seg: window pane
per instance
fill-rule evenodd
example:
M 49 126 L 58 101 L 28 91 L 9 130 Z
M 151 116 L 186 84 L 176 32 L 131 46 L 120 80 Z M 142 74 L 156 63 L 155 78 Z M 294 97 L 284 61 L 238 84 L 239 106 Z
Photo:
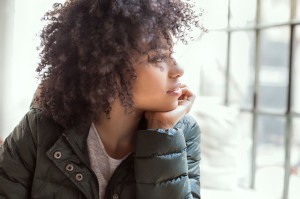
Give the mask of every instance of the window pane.
M 227 50 L 227 32 L 213 32 L 206 34 L 202 37 L 200 46 L 199 51 L 199 55 L 201 58 L 201 64 L 202 68 L 201 75 L 201 81 L 200 90 L 202 95 L 218 97 L 220 103 L 223 103 L 225 98 L 225 74 Z
M 297 26 L 295 30 L 295 34 L 294 47 L 295 47 L 294 54 L 294 58 L 293 77 L 293 85 L 292 90 L 293 88 L 292 95 L 292 109 L 295 113 L 296 112 L 300 113 L 300 26 Z
M 289 27 L 281 27 L 279 28 L 273 28 L 261 31 L 261 42 L 260 46 L 261 52 L 260 68 L 259 87 L 259 91 L 258 108 L 262 110 L 266 110 L 279 112 L 283 112 L 286 110 L 287 102 L 288 80 L 288 64 L 289 42 Z
M 214 29 L 227 28 L 228 24 L 228 0 L 201 0 L 203 1 L 199 1 L 199 3 L 204 10 L 205 12 L 203 21 L 203 25 L 208 29 Z
M 274 23 L 285 22 L 289 21 L 290 17 L 290 0 L 261 0 L 261 14 L 260 12 L 261 18 L 261 23 L 265 24 L 268 23 Z
M 256 2 L 258 1 L 247 1 L 235 0 L 231 0 L 230 3 L 230 23 L 231 27 L 243 27 L 253 25 L 255 24 L 256 16 Z
M 265 116 L 258 116 L 257 135 L 258 135 L 257 152 L 256 168 L 255 187 L 256 190 L 270 194 L 275 198 L 279 198 L 282 194 L 284 177 L 284 145 L 285 137 L 284 139 L 285 125 L 286 123 L 284 118 Z
M 250 188 L 250 177 L 251 156 L 252 148 L 251 150 L 252 142 L 252 125 L 253 117 L 252 113 L 245 112 L 241 112 L 239 118 L 238 134 L 238 162 L 237 160 L 238 168 L 238 182 L 240 187 Z
M 296 19 L 300 19 L 300 0 L 296 0 L 296 10 L 295 17 Z
M 295 118 L 296 119 L 293 119 L 292 128 L 292 132 L 291 155 L 291 170 L 290 175 L 289 194 L 289 199 L 298 199 L 300 195 L 300 191 L 299 186 L 300 188 L 300 118 Z
M 201 87 L 201 69 L 203 58 L 202 59 L 204 52 L 205 54 L 205 48 L 201 45 L 201 41 L 200 39 L 190 43 L 187 45 L 185 45 L 180 42 L 174 45 L 173 52 L 173 56 L 177 62 L 184 70 L 184 74 L 181 78 L 181 82 L 189 86 L 190 89 L 196 93 L 193 94 L 199 95 L 201 92 L 200 85 Z
M 229 100 L 230 104 L 238 104 L 243 106 L 243 108 L 248 108 L 248 109 L 252 108 L 253 102 L 253 95 L 254 73 L 254 61 L 255 39 L 255 33 L 251 31 L 245 32 L 233 32 L 231 36 L 230 59 L 230 67 L 229 90 Z

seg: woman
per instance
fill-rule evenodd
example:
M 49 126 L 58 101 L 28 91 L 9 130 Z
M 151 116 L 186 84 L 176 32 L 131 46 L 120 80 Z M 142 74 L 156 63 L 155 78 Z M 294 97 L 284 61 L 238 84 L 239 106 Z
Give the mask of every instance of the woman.
M 44 20 L 49 22 L 42 31 L 40 51 L 41 60 L 37 69 L 42 78 L 42 82 L 32 104 L 31 109 L 5 141 L 0 149 L 0 198 L 106 198 L 145 199 L 170 198 L 175 199 L 200 198 L 199 162 L 200 158 L 200 129 L 194 119 L 188 114 L 196 97 L 185 85 L 180 83 L 179 79 L 184 73 L 172 57 L 173 47 L 172 35 L 184 41 L 185 32 L 181 28 L 189 28 L 191 24 L 197 25 L 198 19 L 189 5 L 180 1 L 156 0 L 113 0 L 71 0 L 63 5 L 55 3 L 53 11 L 45 14 Z

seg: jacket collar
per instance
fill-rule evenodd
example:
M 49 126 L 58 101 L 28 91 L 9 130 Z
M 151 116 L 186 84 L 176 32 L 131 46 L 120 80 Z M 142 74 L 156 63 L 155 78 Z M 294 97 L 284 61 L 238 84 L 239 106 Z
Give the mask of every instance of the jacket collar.
M 93 173 L 91 168 L 90 163 L 87 144 L 87 139 L 89 131 L 91 124 L 83 126 L 78 126 L 67 128 L 64 131 L 62 135 L 51 148 L 47 151 L 47 155 L 62 172 L 71 179 L 74 183 L 81 191 L 87 198 L 98 198 L 98 191 L 97 177 Z M 80 165 L 80 163 L 74 160 L 78 158 L 83 165 L 87 168 L 79 167 L 86 176 L 90 172 L 90 180 L 83 184 L 76 183 L 72 177 L 69 173 L 65 171 L 65 164 L 63 164 L 68 162 L 68 158 L 64 161 L 62 157 L 62 163 L 59 162 L 53 158 L 54 151 L 62 150 L 68 154 L 76 154 L 71 158 Z M 109 181 L 107 187 L 111 187 L 116 181 L 112 179 L 116 179 L 120 176 L 130 173 L 134 173 L 133 163 L 134 151 L 123 161 L 115 171 L 113 175 Z M 138 130 L 147 128 L 147 121 L 144 116 L 139 123 Z
M 87 146 L 87 139 L 89 132 L 91 124 L 90 122 L 88 125 L 84 125 L 71 127 L 66 129 L 63 134 L 63 135 L 69 143 L 76 154 L 82 162 L 86 163 L 86 166 L 90 167 L 90 163 Z M 138 126 L 138 130 L 147 129 L 147 121 L 145 117 L 143 116 L 140 121 L 139 125 Z
M 87 146 L 87 139 L 89 132 L 90 127 L 91 123 L 90 125 L 82 126 L 78 126 L 67 128 L 62 135 L 64 136 L 72 148 L 73 150 L 81 161 L 86 164 L 87 167 L 90 168 L 90 163 Z
M 62 134 L 62 135 L 46 153 L 47 157 L 56 165 L 59 170 L 64 173 L 85 196 L 90 199 L 94 198 L 98 198 L 98 194 L 99 192 L 98 187 L 98 183 L 97 178 L 90 168 L 90 164 L 89 157 L 87 149 L 86 139 L 88 135 L 89 129 L 88 127 L 75 127 L 71 128 L 67 128 Z M 65 168 L 69 164 L 74 165 L 74 170 L 70 171 Z M 77 175 L 80 175 L 84 178 L 81 180 L 77 180 Z

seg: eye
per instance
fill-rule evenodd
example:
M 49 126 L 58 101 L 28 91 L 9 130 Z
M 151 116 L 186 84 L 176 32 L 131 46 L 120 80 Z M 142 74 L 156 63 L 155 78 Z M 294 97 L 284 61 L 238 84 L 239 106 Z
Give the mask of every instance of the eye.
M 166 57 L 164 56 L 160 57 L 155 57 L 149 60 L 151 62 L 161 62 L 166 60 Z

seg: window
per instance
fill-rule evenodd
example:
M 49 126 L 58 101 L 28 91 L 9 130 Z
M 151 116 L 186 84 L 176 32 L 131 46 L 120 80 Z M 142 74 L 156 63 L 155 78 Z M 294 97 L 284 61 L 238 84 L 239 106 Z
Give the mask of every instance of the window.
M 202 42 L 198 52 L 206 52 L 202 59 L 204 70 L 202 74 L 200 94 L 218 97 L 227 106 L 238 105 L 241 109 L 240 121 L 242 128 L 239 133 L 246 140 L 251 139 L 251 151 L 245 159 L 245 169 L 250 169 L 250 172 L 245 172 L 240 177 L 239 186 L 253 188 L 267 193 L 275 198 L 296 199 L 300 194 L 299 190 L 300 184 L 300 44 L 300 0 L 259 0 L 255 1 L 225 0 L 203 0 L 198 2 L 204 9 L 209 17 L 204 16 L 203 24 L 210 32 L 202 38 Z M 211 87 L 204 76 L 214 73 L 214 81 Z M 208 47 L 207 51 L 200 49 Z

